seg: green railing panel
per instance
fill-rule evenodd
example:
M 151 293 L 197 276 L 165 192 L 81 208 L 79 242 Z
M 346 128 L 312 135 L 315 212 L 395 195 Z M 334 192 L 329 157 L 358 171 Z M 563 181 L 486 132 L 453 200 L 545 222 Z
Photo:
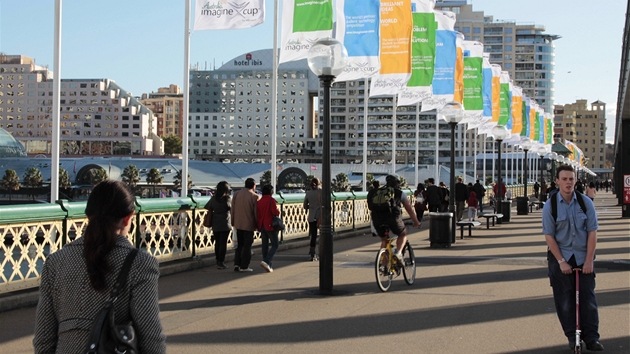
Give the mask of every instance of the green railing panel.
M 136 197 L 136 204 L 139 209 L 138 209 L 141 213 L 148 212 L 152 213 L 168 211 L 185 210 L 193 209 L 197 206 L 192 199 L 188 197 L 184 198 L 157 198 L 143 199 Z
M 0 206 L 0 225 L 12 223 L 62 219 L 66 216 L 66 212 L 57 204 L 25 204 L 21 205 L 10 205 Z

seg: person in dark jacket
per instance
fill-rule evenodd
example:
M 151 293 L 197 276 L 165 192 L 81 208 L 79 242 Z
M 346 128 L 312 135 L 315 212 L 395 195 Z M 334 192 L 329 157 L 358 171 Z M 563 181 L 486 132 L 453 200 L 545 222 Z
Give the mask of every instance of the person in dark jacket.
M 467 201 L 469 196 L 469 192 L 467 186 L 463 182 L 462 177 L 457 178 L 457 182 L 455 185 L 455 191 L 456 211 L 457 221 L 461 221 L 462 219 L 466 201 Z
M 414 193 L 415 200 L 414 205 L 414 209 L 421 226 L 422 220 L 425 210 L 427 210 L 427 202 L 428 196 L 423 183 L 419 183 L 416 190 Z
M 213 237 L 215 244 L 215 255 L 218 269 L 226 269 L 227 267 L 224 262 L 227 251 L 227 243 L 231 230 L 232 232 L 231 213 L 231 188 L 227 181 L 222 181 L 217 184 L 216 191 L 204 208 L 208 210 L 213 210 L 212 223 Z
M 429 212 L 438 212 L 440 209 L 442 197 L 439 187 L 435 185 L 435 181 L 434 178 L 428 178 L 428 186 L 426 189 L 428 205 Z
M 478 208 L 481 213 L 483 213 L 483 199 L 485 195 L 485 188 L 480 182 L 480 180 L 476 180 L 476 182 L 473 186 L 473 189 L 476 194 L 476 195 L 478 202 L 479 208 Z
M 441 205 L 440 210 L 441 212 L 445 212 L 449 211 L 450 197 L 450 192 L 445 183 L 441 182 L 439 183 L 441 195 Z

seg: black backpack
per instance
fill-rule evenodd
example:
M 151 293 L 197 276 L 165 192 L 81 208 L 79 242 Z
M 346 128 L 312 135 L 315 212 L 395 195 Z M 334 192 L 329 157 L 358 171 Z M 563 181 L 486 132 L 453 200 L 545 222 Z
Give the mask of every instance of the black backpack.
M 550 193 L 549 198 L 551 205 L 551 213 L 554 220 L 554 222 L 557 218 L 557 200 L 556 195 L 559 191 L 556 189 Z M 582 193 L 577 192 L 579 193 L 575 193 L 577 201 L 581 208 L 585 215 L 587 213 L 587 209 L 584 201 Z

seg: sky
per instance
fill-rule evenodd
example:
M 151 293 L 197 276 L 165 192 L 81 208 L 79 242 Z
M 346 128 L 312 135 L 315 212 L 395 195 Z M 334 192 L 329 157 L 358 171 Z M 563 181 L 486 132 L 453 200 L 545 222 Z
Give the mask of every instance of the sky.
M 185 67 L 184 59 L 185 15 L 186 0 L 110 0 L 104 1 L 62 0 L 61 79 L 111 79 L 136 97 L 144 93 L 157 92 L 158 88 L 176 84 L 183 87 Z M 622 40 L 627 2 L 623 0 L 600 2 L 586 0 L 469 0 L 475 11 L 483 11 L 487 15 L 493 15 L 495 19 L 544 25 L 547 33 L 562 36 L 555 43 L 555 104 L 573 103 L 578 99 L 585 99 L 590 103 L 599 99 L 606 103 L 607 128 L 606 142 L 614 143 L 614 127 L 621 56 Z M 0 0 L 0 52 L 9 55 L 24 55 L 35 59 L 36 64 L 53 69 L 55 0 Z M 227 31 L 197 31 L 192 33 L 190 45 L 190 63 L 202 69 L 217 67 L 244 53 L 273 47 L 274 20 L 274 0 L 266 0 L 266 19 L 264 24 L 253 28 Z M 279 12 L 283 1 L 279 0 Z M 191 0 L 192 9 L 196 0 Z M 195 19 L 191 15 L 191 26 Z

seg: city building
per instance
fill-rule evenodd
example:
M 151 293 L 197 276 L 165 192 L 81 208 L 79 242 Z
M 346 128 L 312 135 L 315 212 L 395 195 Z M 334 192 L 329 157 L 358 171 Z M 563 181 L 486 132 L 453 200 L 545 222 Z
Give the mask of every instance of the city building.
M 566 140 L 573 142 L 582 150 L 586 159 L 585 166 L 590 169 L 601 169 L 606 168 L 605 152 L 606 148 L 605 140 L 607 127 L 606 126 L 606 103 L 597 100 L 589 105 L 585 99 L 579 99 L 574 103 L 562 105 L 555 105 L 554 112 L 554 138 L 558 140 L 562 143 Z
M 157 93 L 153 92 L 149 94 L 142 94 L 140 102 L 152 111 L 154 115 L 157 128 L 157 135 L 161 137 L 178 136 L 181 140 L 183 129 L 183 95 L 179 86 L 172 84 L 167 87 L 159 88 Z
M 144 155 L 161 154 L 162 141 L 156 134 L 156 128 L 153 121 L 153 113 L 145 106 L 110 79 L 62 79 L 60 95 L 60 155 Z M 26 56 L 0 54 L 0 127 L 8 132 L 25 147 L 27 154 L 50 154 L 52 149 L 53 73 L 46 68 L 35 64 L 35 60 Z
M 478 41 L 484 44 L 484 51 L 489 54 L 490 63 L 500 65 L 504 71 L 508 72 L 515 85 L 519 86 L 529 98 L 534 98 L 539 105 L 547 112 L 552 113 L 554 101 L 554 42 L 561 36 L 545 33 L 545 26 L 526 22 L 517 22 L 513 20 L 495 20 L 492 15 L 487 15 L 482 11 L 474 11 L 473 6 L 466 0 L 437 0 L 435 8 L 457 13 L 456 19 L 455 30 L 462 33 L 466 40 Z

